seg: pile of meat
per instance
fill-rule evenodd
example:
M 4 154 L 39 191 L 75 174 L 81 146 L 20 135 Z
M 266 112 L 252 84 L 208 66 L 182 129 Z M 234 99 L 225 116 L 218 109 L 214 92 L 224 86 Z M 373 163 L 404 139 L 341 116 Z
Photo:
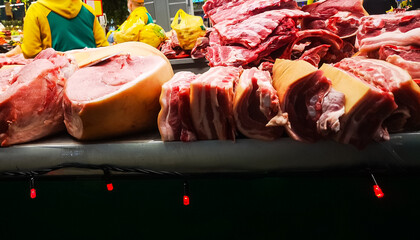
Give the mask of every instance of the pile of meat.
M 356 32 L 361 18 L 367 14 L 362 5 L 362 0 L 353 1 L 345 0 L 330 0 L 309 5 L 299 9 L 294 0 L 266 0 L 262 1 L 250 0 L 229 1 L 225 0 L 210 0 L 202 7 L 213 24 L 213 30 L 209 36 L 209 46 L 206 55 L 210 66 L 240 66 L 247 67 L 258 66 L 260 62 L 269 60 L 273 63 L 276 58 L 293 59 L 306 59 L 315 65 L 319 62 L 335 62 L 352 55 L 354 51 L 353 46 Z
M 0 69 L 0 146 L 6 146 L 33 141 L 63 131 L 67 128 L 68 133 L 79 140 L 100 139 L 156 128 L 156 119 L 160 109 L 159 98 L 162 84 L 173 77 L 173 70 L 167 59 L 157 50 L 145 44 L 128 43 L 116 49 L 119 51 L 130 45 L 132 54 L 117 54 L 95 64 L 79 69 L 79 64 L 72 53 L 59 53 L 50 48 L 40 52 L 36 58 L 27 61 L 26 65 L 4 68 Z M 110 46 L 91 53 L 83 50 L 80 54 L 92 57 L 96 52 L 101 60 L 104 53 L 115 51 Z
M 208 0 L 203 8 L 214 25 L 210 34 L 206 57 L 209 61 L 210 70 L 200 75 L 189 72 L 181 72 L 163 86 L 160 100 L 161 108 L 158 119 L 159 131 L 164 141 L 189 141 L 215 139 L 226 140 L 243 136 L 256 139 L 269 140 L 280 138 L 285 131 L 291 138 L 299 141 L 312 142 L 322 139 L 330 139 L 362 148 L 372 141 L 389 140 L 389 132 L 420 130 L 420 88 L 414 80 L 419 77 L 420 10 L 369 16 L 362 6 L 362 1 L 326 0 L 298 9 L 294 1 L 282 0 L 266 0 L 262 1 L 246 0 Z

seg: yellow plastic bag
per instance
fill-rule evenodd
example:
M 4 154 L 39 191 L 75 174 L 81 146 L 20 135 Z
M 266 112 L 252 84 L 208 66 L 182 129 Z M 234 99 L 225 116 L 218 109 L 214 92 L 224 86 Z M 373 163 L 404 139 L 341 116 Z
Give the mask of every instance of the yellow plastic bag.
M 146 43 L 152 46 L 157 48 L 160 44 L 162 42 L 166 39 L 166 37 L 164 29 L 160 26 L 156 24 L 151 23 L 143 27 L 139 34 L 139 41 L 142 42 Z
M 121 43 L 131 41 L 138 41 L 139 32 L 145 27 L 145 23 L 139 18 L 130 18 L 122 24 L 114 33 L 114 39 L 116 43 Z
M 201 17 L 197 16 L 190 15 L 186 13 L 181 9 L 179 9 L 174 18 L 171 25 L 172 29 L 176 31 L 178 39 L 180 43 L 181 48 L 185 50 L 190 50 L 193 48 L 196 41 L 198 37 L 201 37 L 205 35 L 206 31 L 203 23 L 203 19 Z

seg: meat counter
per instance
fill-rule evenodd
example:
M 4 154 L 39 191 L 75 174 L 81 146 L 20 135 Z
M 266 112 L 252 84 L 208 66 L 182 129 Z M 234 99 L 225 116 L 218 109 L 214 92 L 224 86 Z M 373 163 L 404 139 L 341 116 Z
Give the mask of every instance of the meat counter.
M 92 175 L 103 174 L 104 167 L 112 173 L 128 173 L 170 175 L 216 174 L 227 173 L 256 174 L 276 173 L 346 171 L 408 171 L 417 170 L 420 166 L 419 155 L 420 132 L 392 134 L 389 141 L 369 144 L 365 149 L 360 150 L 350 145 L 339 144 L 329 140 L 312 143 L 306 143 L 298 142 L 286 137 L 273 141 L 265 141 L 249 139 L 237 139 L 233 141 L 220 141 L 216 140 L 189 142 L 162 142 L 158 132 L 150 132 L 115 140 L 91 142 L 79 142 L 65 134 L 30 143 L 0 148 L 0 172 L 2 176 L 13 175 L 43 174 L 52 175 Z

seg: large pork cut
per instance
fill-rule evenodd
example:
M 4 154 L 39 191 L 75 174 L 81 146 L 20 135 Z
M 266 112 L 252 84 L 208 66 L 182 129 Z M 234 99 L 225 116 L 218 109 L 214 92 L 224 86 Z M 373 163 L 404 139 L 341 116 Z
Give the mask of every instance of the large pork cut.
M 273 140 L 282 136 L 284 128 L 281 126 L 274 126 L 272 127 L 266 126 L 269 121 L 279 113 L 280 109 L 277 93 L 271 84 L 272 80 L 270 73 L 267 71 L 262 71 L 254 68 L 244 70 L 240 77 L 239 82 L 236 86 L 233 108 L 233 113 L 237 129 L 244 135 L 249 138 L 265 140 Z
M 190 97 L 192 119 L 197 135 L 197 139 L 204 140 L 218 139 L 220 140 L 235 139 L 235 129 L 233 115 L 234 86 L 238 82 L 242 69 L 235 67 L 214 67 L 201 75 L 191 82 Z
M 302 7 L 302 10 L 310 13 L 310 16 L 303 19 L 302 25 L 302 29 L 322 29 L 327 30 L 343 38 L 346 38 L 355 35 L 358 29 L 361 17 L 368 15 L 368 14 L 363 7 L 363 0 L 328 0 L 324 1 L 321 1 Z
M 372 15 L 363 17 L 357 33 L 356 46 L 362 52 L 366 52 L 377 51 L 383 45 L 390 44 L 400 46 L 406 46 L 411 45 L 416 46 L 420 46 L 420 10 L 413 11 L 408 11 L 400 13 L 394 13 L 378 15 Z
M 179 140 L 187 142 L 196 140 L 197 139 L 192 120 L 190 108 L 190 84 L 198 76 L 191 72 L 182 71 L 177 73 L 167 82 L 163 84 L 160 100 L 161 109 L 158 116 L 158 128 L 163 141 L 175 141 Z
M 384 60 L 402 68 L 406 70 L 410 74 L 413 79 L 420 79 L 420 47 L 408 46 L 382 45 L 379 51 L 379 59 Z
M 275 117 L 270 121 L 269 125 L 284 125 L 290 137 L 296 140 L 309 142 L 313 142 L 339 131 L 341 125 L 339 119 L 344 112 L 344 95 L 337 91 L 331 89 L 331 81 L 324 77 L 322 72 L 307 62 L 302 60 L 293 61 L 289 60 L 277 59 L 273 68 L 273 85 L 277 92 L 279 98 L 281 110 L 281 114 Z M 283 114 L 287 114 L 287 120 L 285 115 Z
M 392 93 L 383 90 L 366 82 L 358 76 L 327 64 L 323 64 L 321 69 L 326 77 L 331 80 L 333 88 L 345 94 L 345 112 L 340 119 L 340 131 L 334 135 L 334 139 L 339 142 L 352 144 L 360 148 L 364 147 L 373 140 L 379 141 L 382 140 L 388 140 L 389 136 L 387 131 L 383 126 L 384 121 L 394 112 L 397 107 L 394 100 Z
M 408 73 L 399 67 L 384 61 L 359 57 L 352 58 L 346 58 L 335 64 L 334 66 L 352 74 L 358 77 L 367 83 L 381 90 L 392 93 L 398 107 L 388 119 L 385 125 L 390 131 L 398 131 L 419 129 L 420 125 L 420 88 L 412 79 Z
M 158 55 L 138 56 L 125 54 L 115 56 L 103 62 L 93 66 L 83 68 L 74 73 L 68 80 L 65 88 L 64 101 L 64 114 L 67 131 L 74 137 L 82 140 L 106 138 L 145 130 L 156 126 L 156 119 L 160 108 L 159 99 L 162 84 L 170 79 L 173 75 L 172 67 L 164 56 Z M 143 45 L 146 51 L 148 47 Z
M 59 55 L 52 49 L 43 50 L 49 53 L 47 59 L 43 59 L 42 56 L 23 66 L 14 69 L 2 70 L 1 78 L 0 82 L 1 86 L 0 97 L 0 142 L 1 146 L 5 146 L 32 141 L 55 133 L 64 129 L 62 103 L 63 89 L 65 81 L 65 74 L 70 75 L 77 67 L 68 57 Z M 54 59 L 54 61 L 46 60 L 48 59 Z

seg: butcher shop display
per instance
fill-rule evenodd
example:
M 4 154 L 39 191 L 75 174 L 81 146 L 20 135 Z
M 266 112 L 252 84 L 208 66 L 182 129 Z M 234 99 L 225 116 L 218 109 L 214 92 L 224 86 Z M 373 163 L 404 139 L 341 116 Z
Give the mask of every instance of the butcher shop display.
M 192 50 L 186 50 L 181 47 L 175 31 L 168 32 L 168 39 L 157 49 L 141 43 L 129 42 L 102 48 L 75 50 L 60 54 L 51 49 L 44 50 L 35 59 L 11 58 L 0 58 L 0 144 L 4 146 L 28 142 L 65 130 L 76 140 L 110 139 L 151 130 L 159 131 L 162 141 L 175 141 L 230 140 L 246 138 L 270 141 L 287 137 L 308 143 L 329 140 L 362 148 L 374 141 L 387 141 L 390 133 L 420 131 L 420 86 L 415 82 L 420 82 L 420 10 L 397 9 L 386 14 L 370 15 L 363 9 L 363 0 L 324 0 L 300 8 L 294 0 L 207 0 L 202 8 L 211 25 L 206 30 L 206 35 L 198 38 Z M 186 57 L 207 59 L 209 68 L 198 74 L 188 71 L 173 72 L 169 58 Z

